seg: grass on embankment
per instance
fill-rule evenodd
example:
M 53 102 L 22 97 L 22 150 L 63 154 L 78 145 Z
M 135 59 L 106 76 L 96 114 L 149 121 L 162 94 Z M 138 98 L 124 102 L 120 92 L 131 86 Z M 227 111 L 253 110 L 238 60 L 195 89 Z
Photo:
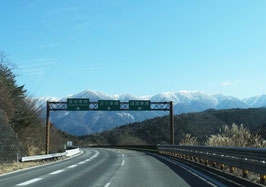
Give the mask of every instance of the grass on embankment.
M 55 161 L 50 160 L 52 161 L 48 161 L 32 162 L 22 162 L 24 163 L 19 162 L 15 162 L 11 163 L 3 164 L 0 165 L 0 175 L 6 173 L 18 170 L 32 167 L 40 165 L 47 164 Z

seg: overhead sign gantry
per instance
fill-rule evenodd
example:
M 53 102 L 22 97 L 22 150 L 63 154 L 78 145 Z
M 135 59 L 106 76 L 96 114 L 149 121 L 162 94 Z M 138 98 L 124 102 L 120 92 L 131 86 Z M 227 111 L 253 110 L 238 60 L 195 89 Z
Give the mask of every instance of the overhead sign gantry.
M 51 102 L 47 101 L 46 127 L 46 154 L 49 154 L 50 140 L 50 123 L 49 121 L 50 111 L 169 111 L 170 115 L 170 144 L 174 145 L 174 122 L 173 105 L 173 101 L 167 102 L 152 102 L 148 100 L 129 100 L 129 102 L 122 102 L 118 100 L 98 100 L 98 102 L 90 102 L 90 98 L 68 98 L 66 102 Z

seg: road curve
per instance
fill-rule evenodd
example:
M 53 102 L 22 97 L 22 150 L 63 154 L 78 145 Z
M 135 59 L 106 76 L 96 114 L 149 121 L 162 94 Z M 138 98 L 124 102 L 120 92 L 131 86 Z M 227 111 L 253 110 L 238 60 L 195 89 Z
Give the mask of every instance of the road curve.
M 109 187 L 130 186 L 134 187 L 141 186 L 150 187 L 163 186 L 161 187 L 170 186 L 227 186 L 219 181 L 203 174 L 190 167 L 175 160 L 155 154 L 127 150 L 96 148 L 87 148 L 82 150 L 82 154 L 76 157 L 49 165 L 35 168 L 10 174 L 8 175 L 0 176 L 0 186 L 6 187 L 11 186 L 48 186 L 65 187 L 70 186 L 79 187 L 92 186 Z

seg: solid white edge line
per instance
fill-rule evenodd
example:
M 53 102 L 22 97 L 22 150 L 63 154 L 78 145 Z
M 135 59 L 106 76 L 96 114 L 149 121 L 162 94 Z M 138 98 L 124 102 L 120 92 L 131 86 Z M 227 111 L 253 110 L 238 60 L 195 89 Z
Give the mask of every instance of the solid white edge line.
M 65 170 L 59 170 L 49 173 L 51 175 L 59 174 L 60 173 L 64 171 Z
M 209 184 L 214 187 L 217 187 L 217 185 L 216 185 L 200 176 L 192 171 L 175 162 L 169 159 L 162 156 L 159 156 L 162 158 L 166 160 L 167 160 L 167 161 L 179 166 L 180 167 L 181 167 L 190 173 L 199 178 L 205 182 Z
M 31 167 L 18 170 L 2 174 L 0 174 L 0 177 L 16 173 L 28 170 L 37 168 L 46 166 L 50 165 L 64 161 L 74 158 L 81 155 L 82 153 L 83 155 L 83 153 L 82 149 L 79 154 L 77 154 L 65 159 L 56 161 L 49 163 L 35 166 Z
M 22 183 L 15 185 L 18 186 L 25 186 L 33 183 L 39 181 L 43 179 L 44 178 L 36 178 L 29 180 Z
M 106 184 L 105 185 L 104 187 L 109 187 L 111 183 L 110 182 Z

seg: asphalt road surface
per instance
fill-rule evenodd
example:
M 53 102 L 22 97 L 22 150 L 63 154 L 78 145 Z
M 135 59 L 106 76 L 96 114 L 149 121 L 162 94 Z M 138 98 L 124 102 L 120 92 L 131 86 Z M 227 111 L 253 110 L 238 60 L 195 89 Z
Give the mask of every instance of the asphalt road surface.
M 81 154 L 73 158 L 48 165 L 22 171 L 6 175 L 0 176 L 0 186 L 3 187 L 16 186 L 61 187 L 66 187 L 70 186 L 77 187 L 95 187 L 139 187 L 155 187 L 159 186 L 164 187 L 181 186 L 179 187 L 192 186 L 238 186 L 238 184 L 225 182 L 214 177 L 205 174 L 188 165 L 173 159 L 155 154 L 135 151 L 118 149 L 90 148 L 82 149 Z

